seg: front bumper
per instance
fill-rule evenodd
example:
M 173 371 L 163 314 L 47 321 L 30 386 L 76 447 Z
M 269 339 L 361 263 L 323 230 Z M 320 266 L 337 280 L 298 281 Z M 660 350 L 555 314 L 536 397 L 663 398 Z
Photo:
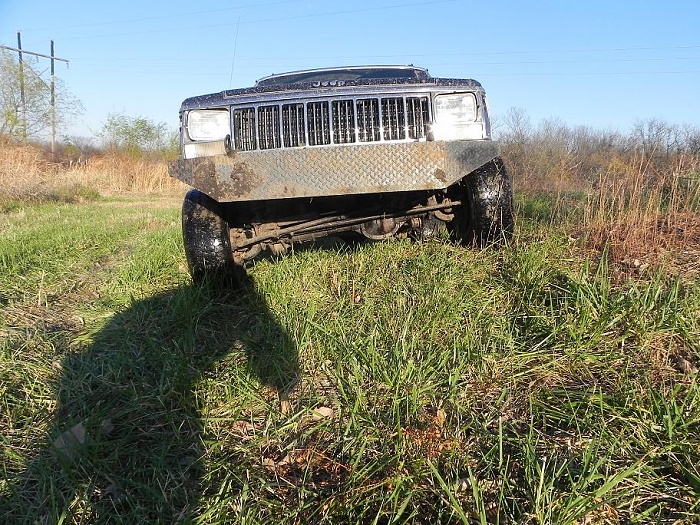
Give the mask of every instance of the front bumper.
M 499 155 L 498 143 L 488 140 L 470 140 L 336 146 L 239 152 L 233 151 L 228 154 L 174 161 L 169 166 L 170 175 L 207 194 L 218 201 L 239 201 L 396 192 L 420 190 L 436 190 L 446 188 Z

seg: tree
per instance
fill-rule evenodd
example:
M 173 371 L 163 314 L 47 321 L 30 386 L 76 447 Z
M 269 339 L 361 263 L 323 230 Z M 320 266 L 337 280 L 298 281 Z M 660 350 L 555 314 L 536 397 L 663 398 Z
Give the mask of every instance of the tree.
M 51 93 L 50 87 L 31 65 L 30 61 L 25 60 L 21 69 L 10 52 L 0 50 L 0 136 L 24 138 L 40 136 L 49 130 L 52 124 Z M 60 79 L 55 79 L 55 104 L 56 126 L 61 127 L 84 111 L 82 103 L 70 93 Z M 24 103 L 22 102 L 21 88 L 22 83 L 24 87 Z
M 509 167 L 514 178 L 521 178 L 525 173 L 529 173 L 533 170 L 531 166 L 533 149 L 531 146 L 534 132 L 529 117 L 523 108 L 510 108 L 500 124 L 499 139 L 502 143 L 507 156 L 509 160 Z
M 123 150 L 133 154 L 138 154 L 149 151 L 164 151 L 171 147 L 172 139 L 172 134 L 165 123 L 154 123 L 151 119 L 143 117 L 132 117 L 121 114 L 109 114 L 101 132 L 98 134 L 106 148 L 114 150 Z

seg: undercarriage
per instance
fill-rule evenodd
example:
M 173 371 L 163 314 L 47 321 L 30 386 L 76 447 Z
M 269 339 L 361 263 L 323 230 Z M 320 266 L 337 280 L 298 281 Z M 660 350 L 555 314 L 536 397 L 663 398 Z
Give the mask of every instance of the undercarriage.
M 374 241 L 395 237 L 410 237 L 421 240 L 430 238 L 441 228 L 445 228 L 453 240 L 465 246 L 483 247 L 504 242 L 512 232 L 513 224 L 511 182 L 502 160 L 497 157 L 445 189 L 264 200 L 218 201 L 198 190 L 190 190 L 184 200 L 182 214 L 185 251 L 192 276 L 196 281 L 207 275 L 240 275 L 248 261 L 265 252 L 275 255 L 282 254 L 298 243 L 316 241 L 325 237 L 352 233 Z
M 235 263 L 240 264 L 252 259 L 264 251 L 277 255 L 286 252 L 295 243 L 314 241 L 324 237 L 353 232 L 371 240 L 410 236 L 417 239 L 426 239 L 433 236 L 442 222 L 451 222 L 454 218 L 454 207 L 461 205 L 461 201 L 449 197 L 446 192 L 412 192 L 403 194 L 392 194 L 328 197 L 312 199 L 297 199 L 223 204 L 223 215 L 228 224 L 232 252 Z

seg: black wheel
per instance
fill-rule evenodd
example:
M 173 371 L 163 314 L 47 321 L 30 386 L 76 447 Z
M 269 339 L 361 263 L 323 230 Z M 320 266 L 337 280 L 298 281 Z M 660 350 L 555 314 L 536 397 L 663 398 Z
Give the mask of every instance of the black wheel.
M 464 178 L 451 189 L 455 198 L 462 201 L 462 205 L 455 209 L 455 216 L 449 225 L 452 237 L 461 244 L 474 247 L 503 244 L 511 237 L 514 225 L 512 187 L 510 177 L 501 158 L 495 158 Z
M 228 224 L 222 215 L 222 205 L 218 202 L 200 191 L 192 189 L 188 192 L 184 199 L 182 210 L 182 224 L 184 248 L 189 270 L 194 282 L 199 283 L 207 279 L 218 284 L 233 285 L 240 284 L 245 277 L 245 269 L 240 265 L 235 264 L 231 248 Z

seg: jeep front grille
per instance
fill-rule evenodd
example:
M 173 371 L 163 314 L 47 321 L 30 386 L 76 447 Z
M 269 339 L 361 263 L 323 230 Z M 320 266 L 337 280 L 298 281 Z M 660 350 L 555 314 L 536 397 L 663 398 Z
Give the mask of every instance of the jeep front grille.
M 272 149 L 281 147 L 280 134 L 280 108 L 276 105 L 262 106 L 258 108 L 258 133 L 260 149 Z
M 300 103 L 296 104 L 286 104 L 282 106 L 282 129 L 284 140 L 284 147 L 296 147 L 305 145 L 306 141 L 304 111 L 304 105 Z
M 351 143 L 355 141 L 354 104 L 352 100 L 341 100 L 332 102 L 333 130 L 333 139 L 334 143 L 341 144 Z
M 330 142 L 329 102 L 314 102 L 312 103 L 307 103 L 307 113 L 308 141 L 308 145 L 313 146 L 331 143 Z
M 234 149 L 246 151 L 256 149 L 257 147 L 255 124 L 255 108 L 244 108 L 234 111 Z
M 375 142 L 392 142 L 423 139 L 427 137 L 430 120 L 428 96 L 341 99 L 330 101 L 316 101 L 292 103 L 268 104 L 253 107 L 237 108 L 233 110 L 233 143 L 236 150 L 247 151 L 251 150 Z

